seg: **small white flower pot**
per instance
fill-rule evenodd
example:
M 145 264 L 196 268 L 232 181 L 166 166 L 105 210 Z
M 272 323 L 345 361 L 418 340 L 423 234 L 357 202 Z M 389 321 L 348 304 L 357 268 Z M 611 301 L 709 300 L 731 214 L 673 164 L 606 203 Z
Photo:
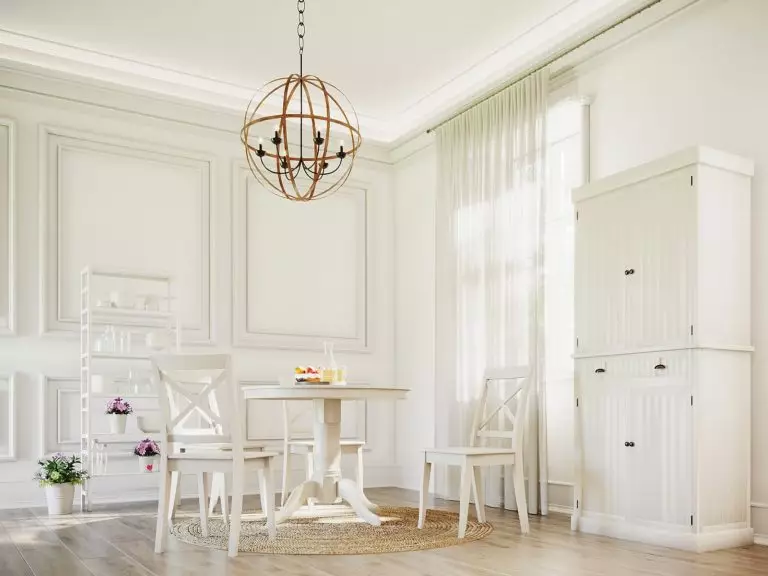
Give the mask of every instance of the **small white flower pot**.
M 110 424 L 110 434 L 124 434 L 125 432 L 127 420 L 127 414 L 109 414 L 108 416 Z
M 46 496 L 49 515 L 67 515 L 72 513 L 73 502 L 74 498 L 74 485 L 70 483 L 65 484 L 56 484 L 45 486 Z
M 157 471 L 156 460 L 156 456 L 148 456 L 144 457 L 140 456 L 138 458 L 141 472 L 147 473 L 151 473 Z

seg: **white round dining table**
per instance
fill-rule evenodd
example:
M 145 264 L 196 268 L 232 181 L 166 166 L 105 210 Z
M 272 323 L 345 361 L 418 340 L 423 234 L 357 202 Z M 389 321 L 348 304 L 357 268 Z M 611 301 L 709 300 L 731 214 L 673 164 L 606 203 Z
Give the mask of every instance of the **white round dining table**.
M 341 402 L 345 400 L 400 400 L 406 397 L 408 389 L 357 385 L 253 385 L 243 384 L 242 389 L 246 400 L 312 400 L 314 417 L 314 473 L 312 477 L 295 488 L 275 518 L 278 523 L 284 521 L 293 515 L 311 498 L 320 504 L 333 504 L 340 498 L 348 504 L 360 518 L 372 525 L 378 526 L 382 523 L 376 512 L 377 506 L 368 500 L 361 487 L 355 481 L 341 477 Z

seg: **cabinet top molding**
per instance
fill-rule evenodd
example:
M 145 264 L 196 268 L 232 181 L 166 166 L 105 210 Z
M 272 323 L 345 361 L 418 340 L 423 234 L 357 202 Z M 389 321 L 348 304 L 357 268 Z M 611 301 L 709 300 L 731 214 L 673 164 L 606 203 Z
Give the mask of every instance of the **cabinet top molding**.
M 754 162 L 750 159 L 702 146 L 694 146 L 656 160 L 616 173 L 573 190 L 572 199 L 575 203 L 640 182 L 659 175 L 694 165 L 704 165 L 752 177 L 754 173 Z

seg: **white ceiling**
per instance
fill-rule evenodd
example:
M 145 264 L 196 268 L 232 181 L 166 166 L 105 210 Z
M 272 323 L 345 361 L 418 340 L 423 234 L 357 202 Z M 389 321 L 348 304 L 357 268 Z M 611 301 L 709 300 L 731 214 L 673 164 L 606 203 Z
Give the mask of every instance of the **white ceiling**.
M 363 127 L 373 131 L 375 140 L 392 141 L 440 115 L 503 76 L 561 37 L 627 0 L 306 0 L 305 73 L 314 73 L 342 89 L 356 107 Z M 0 0 L 0 49 L 0 56 L 64 70 L 63 63 L 78 63 L 77 73 L 125 83 L 154 81 L 158 90 L 171 85 L 188 88 L 192 99 L 209 92 L 209 100 L 237 109 L 245 105 L 245 98 L 269 79 L 297 71 L 296 4 L 293 0 L 31 0 Z

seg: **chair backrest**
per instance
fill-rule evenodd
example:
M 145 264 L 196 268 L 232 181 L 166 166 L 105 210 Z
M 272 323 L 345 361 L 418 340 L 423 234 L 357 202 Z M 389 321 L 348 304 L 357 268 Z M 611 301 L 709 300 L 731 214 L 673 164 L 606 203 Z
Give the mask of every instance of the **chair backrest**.
M 476 407 L 471 430 L 470 446 L 476 446 L 480 442 L 490 439 L 503 439 L 510 440 L 514 449 L 522 449 L 523 443 L 523 436 L 527 420 L 528 395 L 530 385 L 529 370 L 527 366 L 515 366 L 485 370 L 479 401 Z M 492 395 L 491 387 L 498 383 L 510 382 L 508 389 L 501 387 Z M 498 401 L 492 410 L 489 404 L 489 399 L 494 396 Z
M 161 437 L 163 453 L 174 443 L 192 443 L 196 444 L 231 443 L 233 452 L 241 452 L 243 448 L 243 425 L 240 415 L 240 406 L 243 400 L 232 377 L 230 356 L 226 354 L 168 354 L 154 356 L 152 360 L 153 370 L 157 383 L 162 419 Z M 189 421 L 196 417 L 204 424 L 196 428 L 188 427 Z

